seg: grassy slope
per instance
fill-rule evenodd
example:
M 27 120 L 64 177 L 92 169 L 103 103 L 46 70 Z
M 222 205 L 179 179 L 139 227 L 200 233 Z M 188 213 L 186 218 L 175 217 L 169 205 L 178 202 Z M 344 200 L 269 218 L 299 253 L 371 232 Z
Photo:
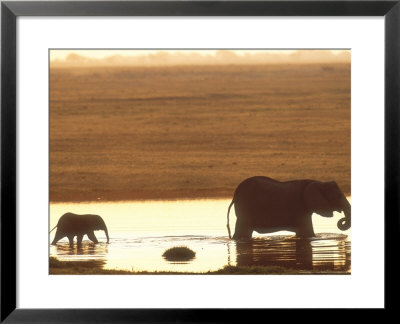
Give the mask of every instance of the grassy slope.
M 336 180 L 345 193 L 350 194 L 350 65 L 296 65 L 273 66 L 241 66 L 193 67 L 52 69 L 50 75 L 50 200 L 55 201 L 96 200 L 124 200 L 170 198 L 231 197 L 236 186 L 245 178 L 255 175 L 265 175 L 281 180 L 308 178 L 323 180 Z

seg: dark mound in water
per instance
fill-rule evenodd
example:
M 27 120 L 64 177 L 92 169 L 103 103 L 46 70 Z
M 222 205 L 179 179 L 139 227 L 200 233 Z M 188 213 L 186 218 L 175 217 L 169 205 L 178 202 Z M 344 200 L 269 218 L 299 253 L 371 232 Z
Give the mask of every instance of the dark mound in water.
M 167 249 L 162 255 L 166 260 L 171 261 L 188 261 L 194 258 L 195 256 L 195 252 L 188 248 L 184 246 L 178 246 L 180 247 L 175 247 Z

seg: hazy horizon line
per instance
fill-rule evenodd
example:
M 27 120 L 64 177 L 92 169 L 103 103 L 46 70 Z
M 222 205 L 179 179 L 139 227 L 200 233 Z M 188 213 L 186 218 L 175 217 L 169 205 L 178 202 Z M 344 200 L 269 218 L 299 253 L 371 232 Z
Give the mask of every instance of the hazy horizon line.
M 349 50 L 336 51 L 328 50 L 288 50 L 284 51 L 270 50 L 234 51 L 236 50 L 201 50 L 197 51 L 185 50 L 174 51 L 170 50 L 159 50 L 151 51 L 138 50 L 139 55 L 122 55 L 123 51 L 118 52 L 112 55 L 101 57 L 90 57 L 81 53 L 89 52 L 84 50 L 71 51 L 62 58 L 57 55 L 59 50 L 50 50 L 50 62 L 52 66 L 91 66 L 100 65 L 117 66 L 115 65 L 148 66 L 183 65 L 244 64 L 266 64 L 289 63 L 350 63 L 351 59 L 351 54 Z

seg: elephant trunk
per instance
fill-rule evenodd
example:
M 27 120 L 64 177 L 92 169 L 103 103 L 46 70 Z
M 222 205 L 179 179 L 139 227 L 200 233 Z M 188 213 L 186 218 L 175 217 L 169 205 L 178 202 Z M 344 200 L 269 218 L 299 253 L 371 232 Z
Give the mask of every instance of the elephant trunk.
M 351 226 L 351 208 L 350 203 L 349 203 L 346 198 L 345 208 L 344 206 L 343 211 L 345 215 L 346 216 L 342 218 L 338 221 L 337 225 L 340 230 L 344 231 L 348 230 Z
M 109 243 L 109 239 L 108 230 L 106 225 L 104 225 L 104 231 L 107 238 L 107 243 Z

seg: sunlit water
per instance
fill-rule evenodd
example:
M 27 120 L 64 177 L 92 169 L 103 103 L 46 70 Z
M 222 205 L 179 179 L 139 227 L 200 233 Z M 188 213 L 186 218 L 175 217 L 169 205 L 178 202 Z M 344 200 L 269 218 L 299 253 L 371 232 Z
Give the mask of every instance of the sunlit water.
M 313 214 L 313 224 L 316 237 L 311 239 L 297 239 L 292 232 L 281 232 L 260 235 L 254 231 L 252 241 L 237 242 L 229 240 L 226 225 L 226 215 L 230 200 L 185 200 L 179 201 L 116 202 L 110 203 L 59 203 L 50 205 L 50 228 L 54 227 L 61 216 L 67 212 L 82 214 L 97 214 L 103 217 L 107 225 L 111 244 L 106 244 L 106 238 L 103 231 L 94 232 L 100 244 L 93 244 L 85 235 L 81 249 L 76 247 L 76 239 L 74 247 L 70 248 L 66 238 L 59 241 L 56 246 L 50 246 L 50 255 L 66 261 L 89 260 L 97 260 L 97 266 L 102 268 L 141 271 L 156 271 L 203 272 L 220 269 L 226 265 L 269 265 L 301 270 L 328 270 L 340 273 L 350 273 L 351 265 L 350 249 L 351 243 L 350 230 L 343 232 L 337 228 L 336 223 L 343 215 L 336 212 L 333 218 L 324 218 L 318 215 Z M 162 255 L 166 249 L 178 246 L 186 246 L 196 253 L 195 258 L 185 262 L 172 262 L 165 259 Z M 230 226 L 233 234 L 236 218 L 233 207 L 230 213 Z M 55 229 L 50 235 L 50 242 L 54 239 Z

